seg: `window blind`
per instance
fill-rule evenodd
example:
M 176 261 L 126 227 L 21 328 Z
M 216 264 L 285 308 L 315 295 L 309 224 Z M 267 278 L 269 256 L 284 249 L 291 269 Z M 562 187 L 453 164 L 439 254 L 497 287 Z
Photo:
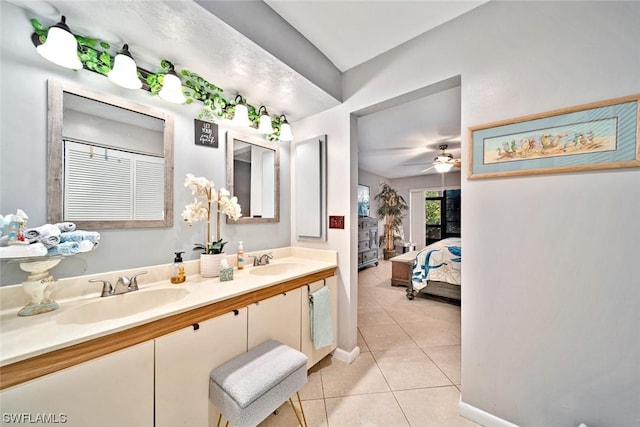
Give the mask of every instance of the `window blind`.
M 152 156 L 128 152 L 65 140 L 64 179 L 64 219 L 70 221 L 110 220 L 163 219 L 164 191 L 164 159 Z

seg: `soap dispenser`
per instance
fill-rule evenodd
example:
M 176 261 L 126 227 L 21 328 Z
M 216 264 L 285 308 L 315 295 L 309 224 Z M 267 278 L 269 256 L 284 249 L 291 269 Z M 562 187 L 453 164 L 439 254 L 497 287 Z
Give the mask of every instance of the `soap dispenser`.
M 172 284 L 177 284 L 182 283 L 186 281 L 185 267 L 181 255 L 185 252 L 175 252 L 175 257 L 173 266 L 172 273 L 170 280 Z
M 237 266 L 238 270 L 242 270 L 244 267 L 244 256 L 243 241 L 239 241 L 237 252 Z

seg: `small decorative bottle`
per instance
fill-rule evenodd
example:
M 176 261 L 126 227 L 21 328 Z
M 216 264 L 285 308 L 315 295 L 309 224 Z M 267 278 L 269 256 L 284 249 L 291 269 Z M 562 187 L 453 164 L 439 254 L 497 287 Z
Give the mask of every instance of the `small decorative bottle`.
M 184 264 L 181 255 L 181 254 L 185 252 L 175 252 L 175 257 L 173 267 L 172 275 L 170 279 L 171 283 L 176 284 L 182 283 L 186 281 L 186 277 Z
M 237 253 L 237 266 L 238 270 L 242 270 L 244 267 L 244 258 L 243 241 L 239 241 L 239 243 Z

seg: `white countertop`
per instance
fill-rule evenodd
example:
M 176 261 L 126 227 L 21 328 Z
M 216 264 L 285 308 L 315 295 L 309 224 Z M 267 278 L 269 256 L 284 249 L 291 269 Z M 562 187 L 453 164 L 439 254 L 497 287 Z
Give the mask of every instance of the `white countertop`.
M 199 261 L 187 262 L 187 281 L 174 286 L 169 280 L 170 265 L 128 270 L 133 272 L 147 270 L 150 274 L 139 276 L 138 281 L 141 293 L 147 290 L 178 287 L 187 290 L 188 294 L 180 300 L 124 317 L 83 324 L 61 322 L 66 312 L 80 305 L 99 300 L 101 285 L 97 283 L 87 283 L 88 279 L 113 277 L 123 272 L 114 272 L 59 280 L 55 287 L 62 288 L 53 292 L 53 296 L 61 307 L 57 310 L 33 316 L 19 317 L 17 313 L 24 303 L 9 307 L 4 302 L 0 315 L 0 366 L 6 365 L 55 350 L 127 329 L 173 315 L 185 312 L 210 304 L 311 274 L 337 266 L 337 252 L 293 247 L 273 250 L 274 258 L 270 264 L 287 263 L 302 264 L 294 273 L 274 275 L 252 275 L 251 270 L 262 267 L 246 267 L 242 270 L 234 269 L 234 280 L 220 283 L 219 278 L 202 278 L 197 274 Z M 0 289 L 0 297 L 5 290 L 9 299 L 15 299 L 16 289 Z M 123 296 L 111 296 L 103 298 L 119 298 Z M 163 272 L 164 278 L 157 277 Z

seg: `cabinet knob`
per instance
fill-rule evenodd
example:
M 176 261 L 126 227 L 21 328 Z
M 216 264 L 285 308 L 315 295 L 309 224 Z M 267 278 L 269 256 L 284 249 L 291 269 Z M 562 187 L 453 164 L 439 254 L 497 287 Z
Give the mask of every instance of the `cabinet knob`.
M 235 309 L 234 308 L 233 312 L 235 316 L 238 316 L 239 314 L 239 310 Z
M 192 325 L 194 331 L 200 330 L 199 329 L 200 327 L 198 323 L 196 323 Z

